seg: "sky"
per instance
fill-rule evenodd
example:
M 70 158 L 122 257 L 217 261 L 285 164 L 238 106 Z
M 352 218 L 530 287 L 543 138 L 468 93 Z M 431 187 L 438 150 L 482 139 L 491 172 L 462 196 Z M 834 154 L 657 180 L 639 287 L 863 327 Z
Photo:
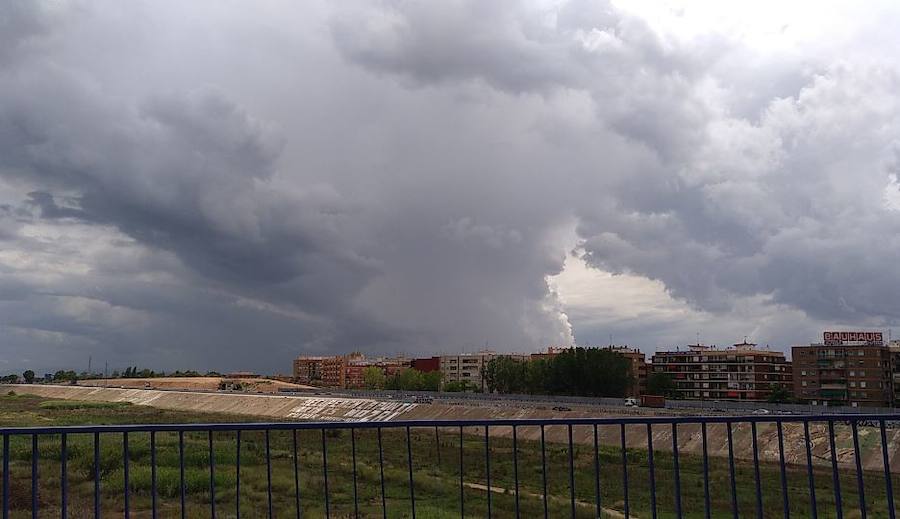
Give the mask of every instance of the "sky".
M 900 8 L 896 2 L 768 2 L 560 0 L 487 2 L 466 0 L 239 1 L 8 0 L 0 3 L 0 371 L 83 369 L 93 366 L 286 372 L 297 354 L 427 354 L 488 349 L 530 352 L 550 345 L 627 343 L 648 353 L 697 341 L 723 345 L 748 340 L 780 350 L 819 339 L 824 329 L 891 329 L 900 323 Z

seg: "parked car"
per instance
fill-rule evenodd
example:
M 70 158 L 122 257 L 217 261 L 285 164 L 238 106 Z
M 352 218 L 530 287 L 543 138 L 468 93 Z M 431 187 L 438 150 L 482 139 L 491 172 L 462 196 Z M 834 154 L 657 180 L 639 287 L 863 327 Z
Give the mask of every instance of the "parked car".
M 564 406 L 556 406 L 552 408 L 555 411 L 571 411 L 571 408 Z
M 637 399 L 632 397 L 629 397 L 625 399 L 624 404 L 626 407 L 637 407 L 638 405 Z

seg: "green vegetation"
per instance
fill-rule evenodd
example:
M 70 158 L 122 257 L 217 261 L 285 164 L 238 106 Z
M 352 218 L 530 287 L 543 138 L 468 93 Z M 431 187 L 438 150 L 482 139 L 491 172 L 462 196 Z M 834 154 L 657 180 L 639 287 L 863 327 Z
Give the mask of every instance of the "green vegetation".
M 770 388 L 771 388 L 771 393 L 768 399 L 769 403 L 793 403 L 793 396 L 787 387 L 773 384 Z
M 531 394 L 612 397 L 620 397 L 624 396 L 631 382 L 631 362 L 617 352 L 605 349 L 579 347 L 566 350 L 552 358 L 526 361 L 513 359 L 508 357 L 497 357 L 488 362 L 483 371 L 486 386 L 490 392 L 513 394 Z
M 30 384 L 34 383 L 35 376 L 35 372 L 31 370 L 27 370 L 23 373 L 23 377 L 25 381 L 25 383 Z
M 438 430 L 413 428 L 407 445 L 405 430 L 384 430 L 382 437 L 388 517 L 410 517 L 408 444 L 412 453 L 417 518 L 459 517 L 460 429 Z M 381 517 L 381 490 L 377 431 L 360 429 L 354 433 L 347 430 L 326 433 L 329 496 L 332 518 L 353 517 L 352 439 L 356 442 L 357 484 L 361 517 Z M 173 412 L 141 406 L 62 409 L 40 405 L 47 400 L 29 396 L 0 396 L 0 425 L 101 423 L 215 422 L 244 420 L 233 416 Z M 243 430 L 241 434 L 241 505 L 243 517 L 264 517 L 267 506 L 266 487 L 265 434 Z M 320 431 L 297 432 L 300 488 L 304 517 L 324 517 L 323 437 Z M 188 517 L 209 517 L 209 438 L 206 432 L 184 434 L 185 487 Z M 517 451 L 521 513 L 522 517 L 543 517 L 541 453 L 538 429 L 521 426 Z M 69 517 L 90 517 L 94 472 L 92 435 L 68 435 Z M 486 485 L 484 428 L 467 428 L 463 437 L 463 471 L 466 517 L 487 517 Z M 270 438 L 273 507 L 276 517 L 294 517 L 294 453 L 292 432 L 272 431 Z M 161 518 L 178 516 L 181 483 L 177 433 L 156 433 L 157 483 Z M 490 457 L 493 517 L 515 516 L 513 446 L 509 437 L 490 437 Z M 215 504 L 219 517 L 233 516 L 236 497 L 236 433 L 222 432 L 213 434 Z M 105 516 L 119 516 L 123 505 L 124 461 L 121 435 L 101 435 L 100 451 L 101 501 Z M 149 433 L 129 434 L 130 497 L 134 517 L 148 516 L 151 482 Z M 570 517 L 569 454 L 567 443 L 546 443 L 548 505 L 550 517 Z M 60 489 L 59 436 L 47 436 L 38 440 L 41 516 L 57 516 Z M 10 444 L 12 518 L 26 517 L 30 508 L 31 437 L 12 437 Z M 648 454 L 645 449 L 630 448 L 626 451 L 630 510 L 633 517 L 650 518 Z M 591 444 L 574 446 L 576 517 L 594 517 L 594 449 Z M 601 446 L 599 456 L 603 506 L 612 511 L 623 510 L 622 452 L 616 447 Z M 684 517 L 703 518 L 702 458 L 683 454 L 679 460 Z M 667 451 L 654 451 L 658 510 L 661 518 L 674 518 L 673 458 Z M 730 478 L 727 458 L 710 459 L 710 484 L 714 518 L 731 518 Z M 765 462 L 760 468 L 764 518 L 782 518 L 779 466 Z M 803 464 L 788 469 L 788 489 L 792 518 L 810 517 L 806 468 Z M 750 462 L 740 461 L 735 465 L 740 517 L 755 517 L 754 470 Z M 864 473 L 869 517 L 886 517 L 883 473 L 879 470 Z M 825 465 L 814 468 L 819 518 L 835 517 L 830 469 Z M 844 471 L 840 481 L 847 518 L 858 508 L 855 471 Z M 631 441 L 645 442 L 646 426 L 629 426 L 626 431 Z M 565 436 L 564 428 L 547 427 L 548 436 Z M 602 433 L 616 435 L 618 427 L 600 428 Z M 510 428 L 497 427 L 494 431 L 508 433 Z M 654 432 L 661 433 L 667 426 L 655 426 Z M 711 426 L 710 435 L 722 433 Z M 575 427 L 576 434 L 590 429 Z
M 363 369 L 363 378 L 366 389 L 373 390 L 379 390 L 384 389 L 385 385 L 386 379 L 383 369 L 375 366 L 371 366 Z
M 647 385 L 647 390 L 649 395 L 656 395 L 670 397 L 677 397 L 676 386 L 674 381 L 670 375 L 663 373 L 652 373 L 648 376 Z
M 425 391 L 437 391 L 440 389 L 441 375 L 440 371 L 435 371 L 424 373 L 418 370 L 411 368 L 406 368 L 386 379 L 384 387 L 390 390 Z

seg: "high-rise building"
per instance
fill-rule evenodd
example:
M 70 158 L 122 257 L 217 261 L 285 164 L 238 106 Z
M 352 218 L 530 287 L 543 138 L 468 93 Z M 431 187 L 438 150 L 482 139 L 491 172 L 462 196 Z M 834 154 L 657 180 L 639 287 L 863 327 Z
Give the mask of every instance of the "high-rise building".
M 712 399 L 727 400 L 766 401 L 775 388 L 791 389 L 791 367 L 782 352 L 759 349 L 756 344 L 745 341 L 724 349 L 698 344 L 688 346 L 687 350 L 657 352 L 652 358 L 652 372 L 668 374 L 675 383 L 675 390 L 681 398 L 708 400 Z
M 884 344 L 882 332 L 824 332 L 823 343 L 814 343 L 807 346 L 796 346 L 792 348 L 794 368 L 794 396 L 802 402 L 814 405 L 846 405 L 856 407 L 883 407 L 892 405 L 894 394 L 891 349 Z

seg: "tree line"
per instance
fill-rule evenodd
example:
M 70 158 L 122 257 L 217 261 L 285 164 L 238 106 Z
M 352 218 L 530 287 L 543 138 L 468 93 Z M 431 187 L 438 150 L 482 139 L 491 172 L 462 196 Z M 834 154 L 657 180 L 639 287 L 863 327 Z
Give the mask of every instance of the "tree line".
M 531 394 L 606 397 L 622 397 L 626 395 L 631 386 L 633 380 L 630 360 L 617 352 L 605 349 L 576 347 L 562 352 L 548 359 L 521 360 L 509 357 L 496 357 L 490 360 L 484 368 L 482 374 L 488 391 L 507 394 Z
M 385 374 L 384 370 L 374 365 L 363 369 L 363 381 L 366 389 L 375 390 L 385 389 L 392 390 L 419 391 L 439 391 L 441 384 L 441 373 L 437 371 L 425 372 L 412 368 L 405 368 L 389 376 Z

